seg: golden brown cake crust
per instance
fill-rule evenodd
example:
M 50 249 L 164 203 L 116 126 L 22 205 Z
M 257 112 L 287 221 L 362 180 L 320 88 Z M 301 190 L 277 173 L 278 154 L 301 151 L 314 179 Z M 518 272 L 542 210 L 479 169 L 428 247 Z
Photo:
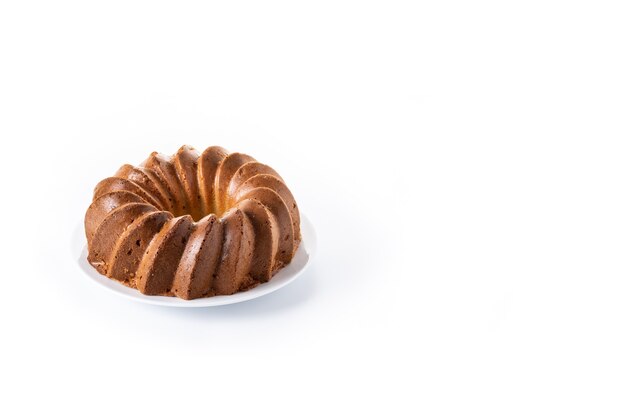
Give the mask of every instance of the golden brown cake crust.
M 296 202 L 281 176 L 273 169 L 242 153 L 229 153 L 223 148 L 214 145 L 201 153 L 186 144 L 172 157 L 154 152 L 139 166 L 125 164 L 112 176 L 101 181 L 95 188 L 92 203 L 85 214 L 85 231 L 89 248 L 88 261 L 101 273 L 149 295 L 167 295 L 187 299 L 233 294 L 270 280 L 277 271 L 291 261 L 300 243 L 300 216 Z

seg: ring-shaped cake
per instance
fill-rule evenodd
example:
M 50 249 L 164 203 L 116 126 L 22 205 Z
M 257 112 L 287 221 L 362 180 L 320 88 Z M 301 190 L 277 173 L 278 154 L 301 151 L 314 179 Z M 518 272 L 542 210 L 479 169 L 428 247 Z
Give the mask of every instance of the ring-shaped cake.
M 299 211 L 294 197 L 279 174 L 273 169 L 242 153 L 230 153 L 218 146 L 210 147 L 200 154 L 190 146 L 182 146 L 175 155 L 169 156 L 154 152 L 139 166 L 123 165 L 114 175 L 99 182 L 95 188 L 92 202 L 85 215 L 85 230 L 88 246 L 88 260 L 99 272 L 147 295 L 175 296 L 185 299 L 234 294 L 270 280 L 275 273 L 292 260 L 301 241 Z

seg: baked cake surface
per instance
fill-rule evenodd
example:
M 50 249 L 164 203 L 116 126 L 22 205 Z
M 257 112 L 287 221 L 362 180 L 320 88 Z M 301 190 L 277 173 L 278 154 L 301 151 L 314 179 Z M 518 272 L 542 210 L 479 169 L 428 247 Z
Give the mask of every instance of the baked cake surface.
M 100 273 L 149 295 L 176 296 L 185 299 L 227 295 L 246 290 L 271 279 L 276 272 L 291 261 L 301 241 L 299 209 L 292 194 L 279 174 L 273 169 L 244 154 L 230 153 L 218 146 L 209 147 L 201 154 L 189 146 L 182 146 L 175 155 L 169 156 L 154 152 L 139 166 L 123 165 L 114 175 L 99 182 L 95 188 L 92 202 L 85 215 L 85 229 L 88 246 L 88 260 Z

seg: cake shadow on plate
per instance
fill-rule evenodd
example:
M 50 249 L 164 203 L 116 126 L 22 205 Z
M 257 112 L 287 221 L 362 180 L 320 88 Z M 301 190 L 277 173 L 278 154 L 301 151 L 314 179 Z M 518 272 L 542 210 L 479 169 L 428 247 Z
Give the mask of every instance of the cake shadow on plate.
M 155 305 L 147 305 L 152 309 L 158 310 L 158 314 L 163 314 L 170 317 L 179 317 L 187 319 L 194 319 L 211 322 L 216 321 L 247 321 L 254 317 L 271 317 L 275 315 L 282 315 L 296 309 L 304 307 L 315 298 L 317 285 L 315 277 L 315 270 L 313 266 L 304 272 L 301 278 L 278 291 L 244 302 L 217 306 L 209 308 L 188 308 L 164 309 Z

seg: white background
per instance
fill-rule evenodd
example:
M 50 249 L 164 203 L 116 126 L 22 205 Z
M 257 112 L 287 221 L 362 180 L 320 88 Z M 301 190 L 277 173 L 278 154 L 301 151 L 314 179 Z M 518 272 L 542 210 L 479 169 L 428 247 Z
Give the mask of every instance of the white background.
M 626 412 L 626 271 L 625 124 L 626 98 L 626 14 L 619 1 L 419 2 L 326 1 L 118 2 L 52 2 L 4 1 L 0 6 L 0 140 L 2 148 L 2 273 L 0 372 L 2 415 L 333 415 L 516 416 L 623 416 Z M 318 231 L 320 245 L 315 264 L 297 282 L 271 295 L 242 304 L 210 309 L 173 309 L 137 304 L 101 289 L 80 273 L 70 246 L 71 235 L 81 223 L 94 185 L 124 163 L 139 163 L 153 150 L 172 153 L 185 142 L 200 149 L 215 144 L 250 154 L 280 171 Z

